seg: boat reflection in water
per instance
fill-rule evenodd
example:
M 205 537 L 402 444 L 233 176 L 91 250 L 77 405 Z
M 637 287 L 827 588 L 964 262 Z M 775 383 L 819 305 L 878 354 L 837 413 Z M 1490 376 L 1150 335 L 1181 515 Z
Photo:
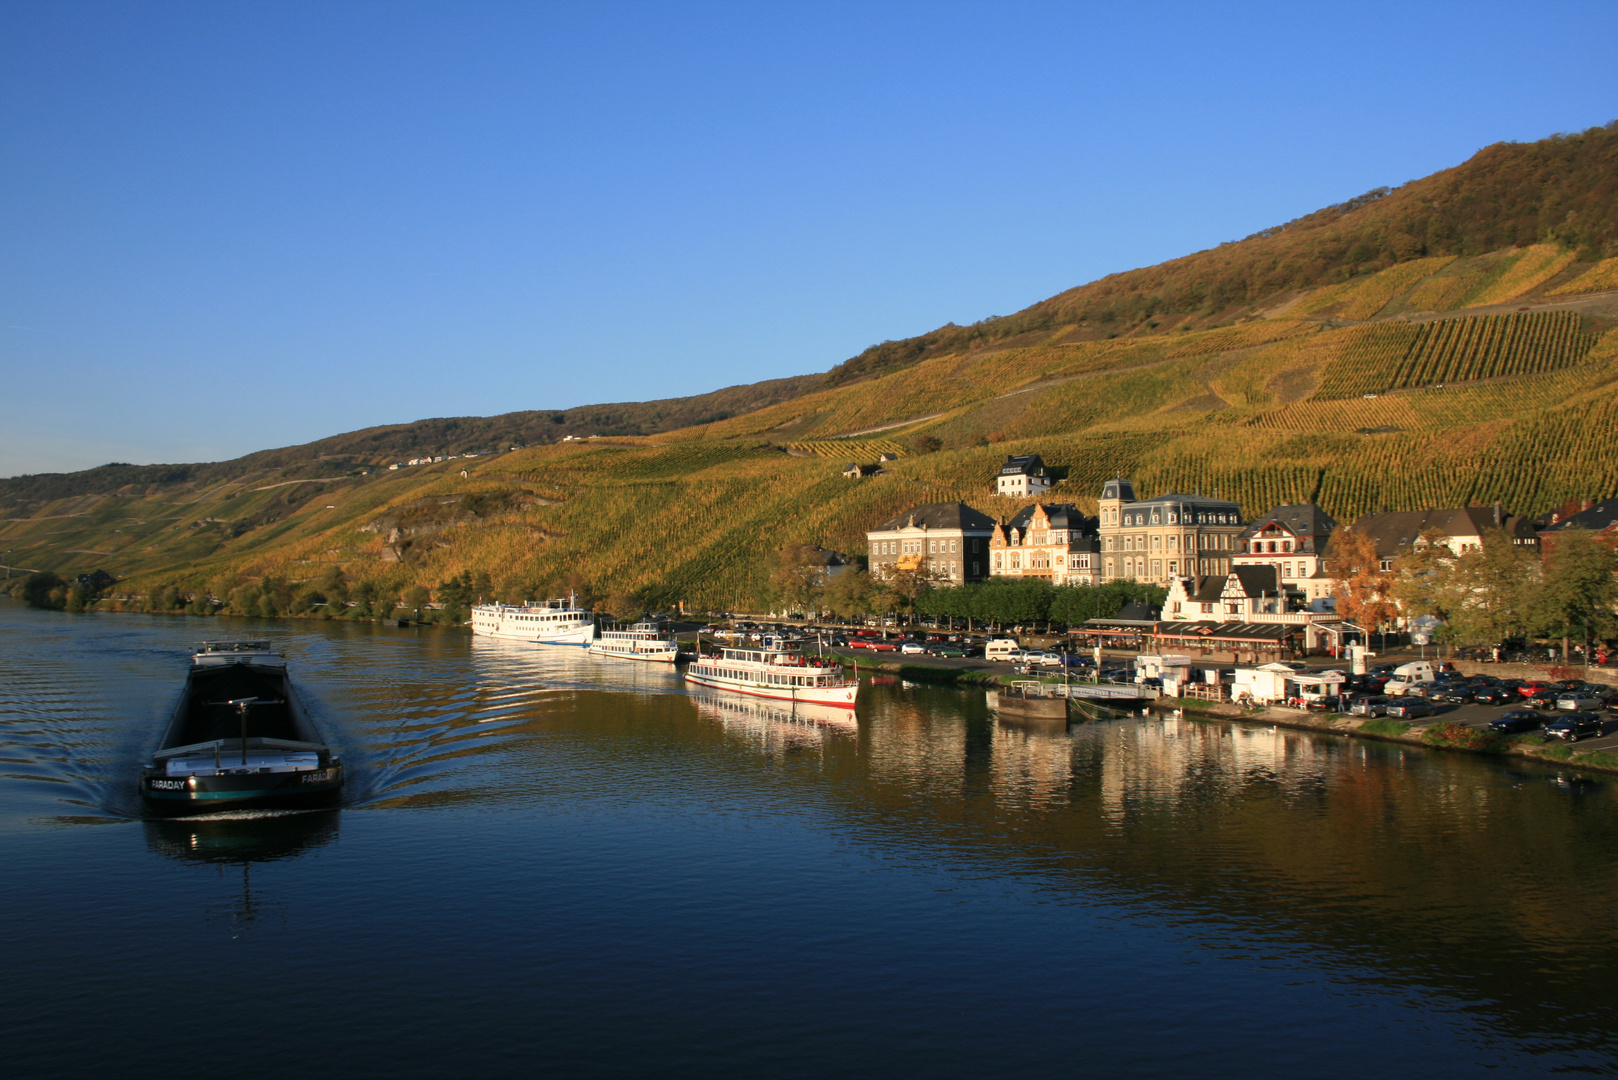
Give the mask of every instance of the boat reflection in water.
M 689 694 L 699 714 L 718 721 L 727 732 L 766 749 L 820 747 L 833 740 L 858 739 L 858 724 L 853 713 L 845 708 L 805 703 L 780 702 L 734 694 L 693 689 Z
M 148 849 L 169 858 L 188 862 L 217 863 L 265 862 L 294 858 L 309 850 L 326 845 L 337 838 L 340 814 L 335 809 L 323 811 L 200 816 L 188 818 L 149 819 L 144 823 Z
M 145 820 L 146 844 L 151 851 L 179 862 L 216 865 L 225 876 L 230 866 L 240 866 L 240 892 L 227 907 L 210 911 L 232 927 L 232 936 L 238 936 L 272 913 L 282 913 L 285 904 L 254 894 L 251 865 L 290 860 L 335 841 L 338 835 L 340 811 L 333 809 L 301 812 L 261 812 Z

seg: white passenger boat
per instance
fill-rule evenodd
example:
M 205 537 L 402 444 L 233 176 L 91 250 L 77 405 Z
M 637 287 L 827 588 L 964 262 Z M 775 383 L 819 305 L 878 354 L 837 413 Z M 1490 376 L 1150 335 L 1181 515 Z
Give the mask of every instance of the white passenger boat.
M 576 608 L 574 597 L 531 602 L 520 605 L 494 604 L 479 604 L 472 609 L 472 628 L 474 633 L 500 638 L 543 644 L 587 646 L 597 636 L 594 611 Z
M 851 709 L 855 707 L 858 681 L 845 677 L 840 664 L 833 660 L 820 660 L 803 656 L 796 645 L 767 636 L 760 647 L 724 647 L 719 656 L 703 656 L 688 665 L 684 676 L 686 680 L 701 685 L 767 698 Z
M 678 655 L 678 644 L 672 635 L 656 622 L 642 620 L 627 628 L 602 628 L 597 639 L 590 643 L 589 650 L 592 655 L 658 663 L 674 663 Z

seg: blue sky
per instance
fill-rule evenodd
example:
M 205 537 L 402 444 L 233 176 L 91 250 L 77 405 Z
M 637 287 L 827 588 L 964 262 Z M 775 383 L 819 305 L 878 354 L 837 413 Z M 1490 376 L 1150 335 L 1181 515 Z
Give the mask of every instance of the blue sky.
M 214 460 L 386 422 L 672 396 L 830 367 L 874 342 L 1013 311 L 1083 281 L 1216 245 L 1383 184 L 1395 185 L 1460 162 L 1492 141 L 1534 139 L 1618 119 L 1618 4 L 973 4 L 29 3 L 11 0 L 0 24 L 0 476 L 130 462 Z

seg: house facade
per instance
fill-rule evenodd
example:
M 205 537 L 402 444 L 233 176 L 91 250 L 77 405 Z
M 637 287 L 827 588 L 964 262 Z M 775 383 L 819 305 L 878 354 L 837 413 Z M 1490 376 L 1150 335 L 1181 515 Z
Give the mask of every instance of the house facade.
M 1201 644 L 1205 648 L 1239 647 L 1284 649 L 1291 642 L 1305 651 L 1324 650 L 1338 644 L 1338 636 L 1345 625 L 1333 613 L 1310 611 L 1305 592 L 1282 578 L 1279 566 L 1262 564 L 1234 566 L 1223 576 L 1176 578 L 1169 586 L 1157 632 L 1159 639 L 1172 639 L 1181 645 Z
M 1181 575 L 1200 577 L 1228 574 L 1244 528 L 1240 507 L 1232 502 L 1197 495 L 1169 494 L 1149 500 L 1137 500 L 1131 481 L 1118 476 L 1105 484 L 1099 501 L 1100 581 L 1122 579 L 1149 582 L 1166 586 Z
M 997 523 L 989 541 L 990 576 L 1036 577 L 1056 585 L 1073 584 L 1095 584 L 1099 579 L 1099 540 L 1095 518 L 1087 517 L 1071 504 L 1042 504 L 1036 503 L 1015 514 L 1010 521 Z
M 1332 581 L 1323 572 L 1322 563 L 1328 540 L 1338 524 L 1315 503 L 1277 506 L 1250 524 L 1239 536 L 1239 549 L 1231 558 L 1232 569 L 1248 566 L 1269 566 L 1274 568 L 1282 586 L 1301 592 L 1310 604 L 1331 596 Z
M 1007 456 L 996 477 L 996 495 L 1023 498 L 1037 496 L 1050 489 L 1054 483 L 1039 455 Z
M 883 575 L 929 568 L 941 582 L 956 583 L 985 580 L 989 575 L 989 550 L 996 523 L 988 516 L 959 502 L 920 505 L 902 513 L 867 532 L 869 566 L 872 574 Z

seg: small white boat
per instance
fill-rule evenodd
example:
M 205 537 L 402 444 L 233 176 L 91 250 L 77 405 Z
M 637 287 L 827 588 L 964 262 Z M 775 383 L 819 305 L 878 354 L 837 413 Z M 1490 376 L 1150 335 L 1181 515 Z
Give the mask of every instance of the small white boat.
M 854 709 L 859 682 L 845 676 L 839 662 L 805 657 L 795 644 L 767 636 L 760 647 L 725 647 L 718 656 L 702 656 L 687 666 L 683 678 L 697 684 L 766 698 Z
M 678 656 L 678 645 L 672 634 L 656 622 L 642 620 L 627 628 L 600 629 L 598 638 L 589 645 L 591 655 L 659 663 L 675 663 Z
M 480 604 L 472 608 L 472 629 L 474 633 L 494 637 L 542 644 L 588 646 L 597 634 L 594 611 L 576 608 L 574 597 L 528 602 L 522 605 Z

